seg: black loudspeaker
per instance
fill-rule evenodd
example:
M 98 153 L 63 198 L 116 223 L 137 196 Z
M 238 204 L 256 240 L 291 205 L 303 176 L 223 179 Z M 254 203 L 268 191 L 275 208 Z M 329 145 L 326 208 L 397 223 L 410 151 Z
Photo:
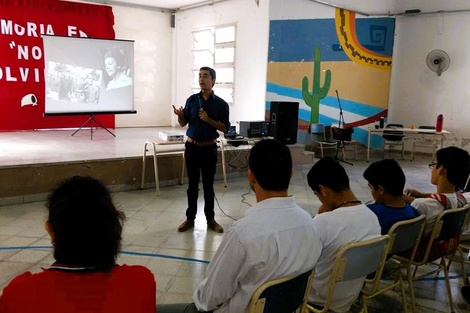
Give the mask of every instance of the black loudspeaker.
M 278 140 L 286 144 L 295 144 L 297 139 L 298 118 L 299 106 L 299 102 L 286 102 L 272 101 L 270 109 L 270 136 L 274 137 L 274 139 Z

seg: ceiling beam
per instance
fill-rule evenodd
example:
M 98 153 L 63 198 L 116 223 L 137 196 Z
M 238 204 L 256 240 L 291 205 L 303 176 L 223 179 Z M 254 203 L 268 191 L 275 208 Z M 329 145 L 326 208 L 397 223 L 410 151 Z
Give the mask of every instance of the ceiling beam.
M 81 1 L 99 4 L 108 5 L 122 6 L 136 8 L 148 10 L 159 11 L 163 13 L 175 13 L 176 11 L 177 10 L 166 8 L 164 8 L 146 5 L 136 4 L 127 2 L 123 2 L 110 0 L 83 0 Z
M 229 0 L 206 0 L 208 1 L 197 2 L 199 3 L 192 4 L 178 8 L 176 11 L 179 12 L 192 9 L 199 8 L 205 6 L 211 6 L 217 3 L 228 1 Z

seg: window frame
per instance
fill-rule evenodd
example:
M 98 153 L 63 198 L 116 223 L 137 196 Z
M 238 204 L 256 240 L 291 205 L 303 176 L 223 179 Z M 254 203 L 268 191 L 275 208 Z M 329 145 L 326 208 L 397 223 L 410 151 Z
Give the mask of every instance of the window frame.
M 196 59 L 195 53 L 200 52 L 209 51 L 212 57 L 212 64 L 206 64 L 202 66 L 211 66 L 216 72 L 221 69 L 225 69 L 229 68 L 233 70 L 232 82 L 218 82 L 217 79 L 213 89 L 228 89 L 231 91 L 232 101 L 228 101 L 224 99 L 230 106 L 234 106 L 235 100 L 234 94 L 235 88 L 235 80 L 236 72 L 235 74 L 236 57 L 237 25 L 235 22 L 230 24 L 225 24 L 201 28 L 193 30 L 193 47 L 192 51 L 193 57 L 193 66 L 191 70 L 193 73 L 193 80 L 191 89 L 196 92 L 200 89 L 198 84 L 194 85 L 197 80 L 197 76 L 200 68 L 196 64 L 198 63 Z M 233 58 L 233 62 L 221 62 L 217 63 L 215 59 L 215 53 L 216 49 L 223 49 L 226 48 L 234 48 Z M 221 43 L 216 43 L 216 31 L 219 29 L 227 28 L 229 27 L 233 27 L 234 34 L 233 35 L 233 41 L 225 41 Z M 199 46 L 196 42 L 197 34 L 208 31 L 209 30 L 213 36 L 213 46 Z

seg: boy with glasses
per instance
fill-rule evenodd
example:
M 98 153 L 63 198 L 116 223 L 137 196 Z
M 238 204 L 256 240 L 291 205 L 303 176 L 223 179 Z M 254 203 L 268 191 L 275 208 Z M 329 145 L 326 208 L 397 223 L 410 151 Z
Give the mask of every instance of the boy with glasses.
M 432 171 L 431 178 L 431 183 L 437 186 L 437 193 L 433 194 L 422 193 L 414 189 L 409 189 L 405 190 L 405 201 L 416 207 L 421 214 L 426 214 L 426 227 L 424 237 L 431 232 L 437 215 L 443 210 L 451 208 L 459 208 L 464 206 L 468 203 L 463 195 L 460 191 L 464 189 L 468 179 L 470 168 L 470 161 L 468 151 L 453 146 L 441 149 L 436 152 L 436 159 L 428 165 Z M 434 249 L 442 249 L 451 246 L 457 246 L 459 242 L 459 238 L 452 238 L 436 247 L 431 248 L 431 254 Z M 470 303 L 470 286 L 466 285 L 461 288 L 461 295 L 466 301 Z M 469 238 L 470 233 L 470 229 L 469 225 L 464 225 L 462 236 L 460 236 L 461 241 Z
M 463 189 L 470 170 L 470 157 L 467 151 L 457 147 L 452 146 L 441 149 L 436 152 L 436 159 L 429 166 L 431 170 L 431 183 L 437 187 L 436 193 L 424 193 L 414 189 L 409 189 L 405 190 L 405 201 L 413 206 L 422 214 L 426 214 L 426 222 L 425 235 L 431 232 L 437 215 L 443 210 L 451 208 L 460 208 L 467 204 L 465 197 L 458 191 Z M 468 226 L 464 226 L 464 234 L 470 234 Z

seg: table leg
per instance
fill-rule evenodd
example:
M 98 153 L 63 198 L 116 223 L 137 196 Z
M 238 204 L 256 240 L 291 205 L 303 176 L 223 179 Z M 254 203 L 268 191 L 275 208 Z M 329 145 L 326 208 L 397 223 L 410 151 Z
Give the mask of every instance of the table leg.
M 368 137 L 367 152 L 367 162 L 369 162 L 370 153 L 370 149 L 371 133 L 369 129 L 368 132 Z
M 144 145 L 143 153 L 142 166 L 141 184 L 141 189 L 144 189 L 145 175 L 146 160 L 146 156 L 147 146 L 148 142 L 147 141 Z
M 155 184 L 157 196 L 160 196 L 159 183 L 158 169 L 157 158 L 156 144 L 154 143 L 152 143 L 154 155 L 153 154 L 154 168 Z

